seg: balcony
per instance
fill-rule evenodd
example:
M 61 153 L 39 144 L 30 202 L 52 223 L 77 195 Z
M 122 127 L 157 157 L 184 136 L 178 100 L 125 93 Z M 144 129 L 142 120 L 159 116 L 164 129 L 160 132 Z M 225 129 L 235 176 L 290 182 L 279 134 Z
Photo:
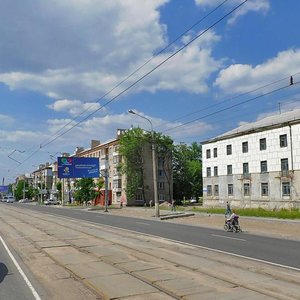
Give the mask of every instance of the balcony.
M 245 173 L 241 175 L 241 179 L 246 180 L 250 180 L 251 178 L 251 174 L 249 173 Z

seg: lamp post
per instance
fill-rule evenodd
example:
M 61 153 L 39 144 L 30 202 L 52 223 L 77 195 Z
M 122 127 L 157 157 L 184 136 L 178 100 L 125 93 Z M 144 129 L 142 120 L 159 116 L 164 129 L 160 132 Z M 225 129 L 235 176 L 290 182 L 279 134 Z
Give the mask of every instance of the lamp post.
M 153 177 L 153 183 L 154 193 L 155 211 L 155 217 L 159 217 L 160 215 L 159 209 L 159 205 L 157 189 L 157 178 L 156 161 L 156 157 L 154 141 L 154 135 L 153 126 L 151 120 L 139 114 L 132 110 L 128 110 L 128 113 L 130 113 L 138 116 L 146 120 L 150 123 L 151 129 L 151 135 L 152 139 L 151 143 L 152 153 L 152 159 Z

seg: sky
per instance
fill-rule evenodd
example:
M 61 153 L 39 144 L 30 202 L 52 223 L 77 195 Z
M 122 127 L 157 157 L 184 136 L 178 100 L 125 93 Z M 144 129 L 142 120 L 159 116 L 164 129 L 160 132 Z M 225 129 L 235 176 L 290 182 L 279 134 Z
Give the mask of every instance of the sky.
M 115 138 L 117 129 L 126 129 L 138 126 L 146 130 L 154 130 L 170 137 L 177 143 L 200 143 L 248 122 L 253 122 L 266 116 L 300 108 L 300 34 L 300 1 L 290 0 L 247 0 L 174 0 L 102 0 L 0 0 L 0 102 L 0 177 L 5 184 L 13 182 L 17 176 L 34 171 L 38 165 L 53 161 L 64 152 L 73 153 L 77 146 L 89 148 L 91 139 L 99 140 L 104 143 Z M 127 113 L 129 108 L 149 120 Z M 290 86 L 290 75 L 295 83 Z

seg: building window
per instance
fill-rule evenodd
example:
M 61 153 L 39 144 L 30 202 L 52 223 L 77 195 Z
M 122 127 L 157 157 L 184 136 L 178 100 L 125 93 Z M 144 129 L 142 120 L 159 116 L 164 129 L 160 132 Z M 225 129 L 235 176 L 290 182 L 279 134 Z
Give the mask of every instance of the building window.
M 233 184 L 228 184 L 228 196 L 232 196 L 233 194 Z
M 118 188 L 122 188 L 122 180 L 120 179 L 116 179 L 118 180 L 113 180 L 113 188 L 118 189 Z
M 232 175 L 232 165 L 227 165 L 227 175 Z
M 136 196 L 136 201 L 140 201 L 143 200 L 143 195 L 141 193 L 137 193 Z
M 288 159 L 286 158 L 282 159 L 281 160 L 281 166 L 282 176 L 287 176 L 289 171 Z
M 268 196 L 269 193 L 268 188 L 268 183 L 261 183 L 261 195 L 264 196 Z
M 287 147 L 287 136 L 285 133 L 284 135 L 280 135 L 280 147 Z
M 209 167 L 207 167 L 207 177 L 211 177 L 211 168 Z
M 165 201 L 165 195 L 163 194 L 159 194 L 159 201 Z
M 215 148 L 213 149 L 214 157 L 217 157 L 217 148 Z
M 249 175 L 249 167 L 248 163 L 243 163 L 243 175 Z
M 290 194 L 290 182 L 283 182 L 282 185 L 282 195 L 285 196 L 289 196 Z
M 261 161 L 260 163 L 261 169 L 261 173 L 267 173 L 268 172 L 267 167 L 267 161 Z
M 163 157 L 159 157 L 158 160 L 158 165 L 161 167 L 163 167 L 165 162 L 165 159 Z
M 212 194 L 212 186 L 211 185 L 207 185 L 207 196 L 211 196 Z
M 211 151 L 212 150 L 208 149 L 206 151 L 206 157 L 207 159 L 211 158 Z
M 160 169 L 158 171 L 158 176 L 160 177 L 164 177 L 164 170 Z
M 248 142 L 243 142 L 242 145 L 242 151 L 243 153 L 247 153 L 248 151 Z
M 165 185 L 164 187 L 164 182 L 158 182 L 158 189 L 164 189 Z
M 231 155 L 232 153 L 232 145 L 227 145 L 226 147 L 226 151 L 227 155 Z
M 250 184 L 248 183 L 244 183 L 243 187 L 244 189 L 244 196 L 250 196 Z
M 214 168 L 214 176 L 218 176 L 218 168 L 216 165 Z
M 261 140 L 260 138 L 260 150 L 266 150 L 267 147 L 266 142 L 266 138 L 262 138 Z
M 214 185 L 214 195 L 217 196 L 219 195 L 219 186 L 218 185 Z

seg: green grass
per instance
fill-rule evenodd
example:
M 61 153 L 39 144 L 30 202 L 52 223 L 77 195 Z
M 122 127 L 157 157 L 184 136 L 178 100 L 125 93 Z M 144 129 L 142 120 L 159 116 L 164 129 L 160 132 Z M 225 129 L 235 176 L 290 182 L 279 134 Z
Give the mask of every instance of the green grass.
M 271 218 L 288 219 L 300 219 L 300 210 L 298 209 L 293 209 L 287 210 L 289 209 L 273 210 L 266 210 L 262 208 L 256 208 L 258 209 L 251 208 L 247 208 L 241 209 L 243 208 L 239 209 L 236 209 L 236 213 L 241 216 L 265 217 Z M 222 208 L 211 208 L 195 207 L 187 209 L 182 207 L 181 209 L 178 206 L 178 210 L 192 210 L 192 211 L 205 213 L 216 214 L 224 214 L 226 209 Z

